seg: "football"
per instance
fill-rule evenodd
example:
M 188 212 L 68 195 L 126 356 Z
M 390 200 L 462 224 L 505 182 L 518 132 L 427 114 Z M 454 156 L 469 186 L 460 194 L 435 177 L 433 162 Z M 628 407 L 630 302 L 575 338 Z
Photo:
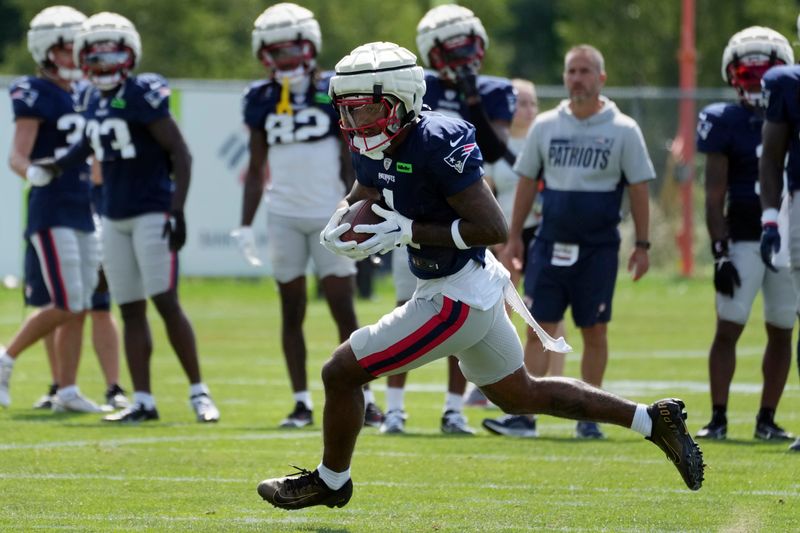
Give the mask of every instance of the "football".
M 376 224 L 384 221 L 385 219 L 372 211 L 372 205 L 380 202 L 370 199 L 364 199 L 353 203 L 340 221 L 341 224 L 347 223 L 351 223 L 351 228 L 339 237 L 342 242 L 356 241 L 357 243 L 361 243 L 372 237 L 373 233 L 366 233 L 354 231 L 355 226 L 362 224 Z

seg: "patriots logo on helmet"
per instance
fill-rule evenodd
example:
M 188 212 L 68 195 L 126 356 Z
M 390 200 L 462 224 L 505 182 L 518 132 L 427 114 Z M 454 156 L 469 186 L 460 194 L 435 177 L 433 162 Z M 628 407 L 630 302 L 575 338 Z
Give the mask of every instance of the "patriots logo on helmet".
M 462 173 L 467 160 L 476 147 L 476 143 L 469 143 L 457 147 L 444 158 L 444 162 L 453 168 L 459 173 Z

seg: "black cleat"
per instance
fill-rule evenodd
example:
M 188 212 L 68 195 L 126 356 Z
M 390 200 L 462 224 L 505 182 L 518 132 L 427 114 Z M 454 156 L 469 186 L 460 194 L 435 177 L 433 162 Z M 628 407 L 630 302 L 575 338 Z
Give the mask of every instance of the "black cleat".
M 597 423 L 590 421 L 578 421 L 576 425 L 575 434 L 575 438 L 586 440 L 601 440 L 606 438 L 604 433 L 600 429 L 599 425 Z
M 719 422 L 712 419 L 709 423 L 698 431 L 695 438 L 714 440 L 725 440 L 727 436 L 727 422 Z
M 311 410 L 301 401 L 297 401 L 293 412 L 288 415 L 281 423 L 279 427 L 284 428 L 301 428 L 313 424 L 313 415 Z
M 259 483 L 257 490 L 260 496 L 275 507 L 291 510 L 320 505 L 325 505 L 330 508 L 337 507 L 341 508 L 347 504 L 352 496 L 353 488 L 352 480 L 348 480 L 339 490 L 331 490 L 320 478 L 317 469 L 313 472 L 294 466 L 299 472 L 279 478 L 267 479 Z
M 380 408 L 374 403 L 370 402 L 365 407 L 364 426 L 379 428 L 384 420 L 384 415 Z
M 770 441 L 788 441 L 794 439 L 794 435 L 787 432 L 773 421 L 772 420 L 762 421 L 757 420 L 756 429 L 755 427 L 754 437 L 761 440 Z
M 159 416 L 155 406 L 151 409 L 146 409 L 141 403 L 135 403 L 130 406 L 118 412 L 108 415 L 103 418 L 103 421 L 107 422 L 126 423 L 136 423 L 153 420 L 158 420 Z
M 800 438 L 797 438 L 793 444 L 789 446 L 788 450 L 794 452 L 800 452 Z
M 704 477 L 704 466 L 701 448 L 691 438 L 684 422 L 686 415 L 683 411 L 685 406 L 684 402 L 678 399 L 664 399 L 653 403 L 647 409 L 653 423 L 651 437 L 646 437 L 663 451 L 679 471 L 688 488 L 692 490 L 697 490 L 701 488 Z

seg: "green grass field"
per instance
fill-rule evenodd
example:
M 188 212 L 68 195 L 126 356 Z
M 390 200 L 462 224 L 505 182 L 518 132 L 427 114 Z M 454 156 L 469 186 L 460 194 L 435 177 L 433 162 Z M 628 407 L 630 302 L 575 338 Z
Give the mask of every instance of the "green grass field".
M 0 530 L 161 531 L 468 531 L 502 530 L 627 531 L 792 531 L 800 528 L 800 454 L 786 453 L 787 445 L 755 442 L 752 437 L 760 390 L 760 358 L 764 341 L 760 302 L 742 338 L 729 413 L 729 441 L 703 444 L 707 467 L 705 487 L 691 493 L 659 449 L 629 430 L 606 426 L 607 441 L 581 443 L 572 439 L 573 422 L 541 416 L 539 439 L 522 441 L 492 436 L 480 430 L 475 438 L 446 437 L 439 432 L 445 373 L 443 361 L 414 372 L 410 378 L 408 435 L 389 437 L 367 427 L 362 433 L 353 463 L 354 497 L 345 508 L 287 512 L 265 505 L 254 489 L 261 479 L 291 472 L 290 464 L 313 468 L 319 463 L 322 395 L 319 368 L 335 345 L 335 333 L 323 301 L 314 301 L 309 308 L 306 327 L 312 389 L 317 417 L 314 429 L 293 431 L 275 429 L 293 405 L 279 345 L 278 301 L 273 282 L 184 280 L 181 295 L 198 335 L 204 375 L 223 414 L 219 425 L 195 424 L 187 402 L 188 386 L 154 313 L 154 390 L 162 420 L 126 428 L 102 424 L 96 415 L 51 414 L 29 408 L 45 390 L 49 377 L 41 345 L 22 355 L 12 379 L 13 406 L 0 412 Z M 645 403 L 673 394 L 687 401 L 689 429 L 694 432 L 709 418 L 706 354 L 714 330 L 713 290 L 709 279 L 681 280 L 653 274 L 636 285 L 621 274 L 610 331 L 611 354 L 605 388 Z M 800 432 L 800 396 L 795 361 L 776 420 L 788 428 Z M 24 316 L 18 292 L 2 291 L 0 295 L 0 341 L 6 342 Z M 390 281 L 383 279 L 375 300 L 357 304 L 361 323 L 367 324 L 392 307 Z M 104 389 L 96 359 L 87 345 L 80 376 L 82 390 L 99 401 Z M 499 411 L 467 409 L 473 427 Z M 577 376 L 579 355 L 568 358 L 567 375 Z M 573 328 L 567 333 L 578 354 L 582 346 Z M 382 406 L 385 379 L 374 384 Z M 122 386 L 131 387 L 125 373 Z

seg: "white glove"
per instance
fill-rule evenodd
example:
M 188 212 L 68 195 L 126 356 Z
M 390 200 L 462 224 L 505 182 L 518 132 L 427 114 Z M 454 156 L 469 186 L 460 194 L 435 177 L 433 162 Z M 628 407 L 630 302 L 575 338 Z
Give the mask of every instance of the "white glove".
M 42 187 L 48 185 L 52 180 L 54 176 L 52 172 L 40 166 L 31 163 L 26 170 L 26 177 L 33 187 Z
M 373 212 L 385 218 L 384 222 L 370 225 L 366 224 L 357 225 L 354 230 L 358 232 L 374 233 L 375 235 L 357 246 L 368 255 L 377 253 L 384 254 L 396 248 L 407 245 L 417 246 L 412 240 L 412 227 L 413 221 L 393 210 L 385 209 L 375 203 L 372 207 Z
M 242 227 L 235 229 L 230 232 L 230 236 L 235 240 L 242 254 L 251 266 L 258 267 L 263 264 L 256 251 L 255 237 L 252 227 L 248 226 L 242 226 Z
M 320 233 L 320 243 L 327 249 L 333 253 L 351 258 L 357 260 L 365 259 L 369 255 L 358 249 L 355 241 L 350 241 L 344 242 L 340 240 L 341 235 L 348 231 L 351 226 L 349 223 L 341 224 L 339 223 L 350 207 L 345 206 L 340 208 L 334 213 L 326 226 Z

